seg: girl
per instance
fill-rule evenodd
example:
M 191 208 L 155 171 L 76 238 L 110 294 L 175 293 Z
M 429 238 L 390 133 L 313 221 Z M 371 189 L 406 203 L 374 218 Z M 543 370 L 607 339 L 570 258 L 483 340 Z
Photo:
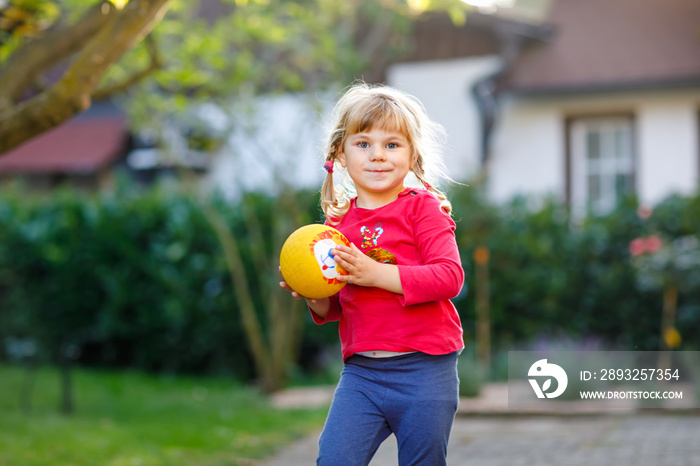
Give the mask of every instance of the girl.
M 400 465 L 446 465 L 447 444 L 458 401 L 457 355 L 463 348 L 462 329 L 457 311 L 449 300 L 460 292 L 464 278 L 454 233 L 455 225 L 449 214 L 451 207 L 444 194 L 427 183 L 430 175 L 447 178 L 440 169 L 438 139 L 442 129 L 428 118 L 421 104 L 414 98 L 390 87 L 361 84 L 353 85 L 336 104 L 324 167 L 328 172 L 322 191 L 322 204 L 328 223 L 341 231 L 352 243 L 351 248 L 341 245 L 332 250 L 335 261 L 349 273 L 338 278 L 348 283 L 337 295 L 323 299 L 307 299 L 295 292 L 284 282 L 279 283 L 296 298 L 305 298 L 316 324 L 338 321 L 344 366 L 319 443 L 318 466 L 367 465 L 382 442 L 393 432 L 397 439 Z M 351 183 L 343 189 L 334 183 L 335 171 L 346 173 Z M 421 187 L 406 187 L 409 174 Z

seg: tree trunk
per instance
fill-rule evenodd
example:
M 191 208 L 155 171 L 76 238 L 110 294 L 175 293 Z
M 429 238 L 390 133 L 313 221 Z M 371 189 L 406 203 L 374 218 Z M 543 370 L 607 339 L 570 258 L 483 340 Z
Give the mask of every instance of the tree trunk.
M 67 415 L 73 413 L 74 409 L 73 383 L 72 376 L 72 361 L 70 357 L 64 354 L 63 349 L 61 352 L 61 362 L 60 366 L 61 372 L 61 395 L 60 412 Z
M 660 348 L 658 368 L 663 370 L 671 368 L 671 356 L 670 352 L 673 348 L 668 339 L 669 332 L 674 330 L 678 294 L 676 286 L 670 282 L 664 288 L 662 316 L 661 322 L 660 343 Z
M 476 310 L 477 356 L 479 361 L 483 366 L 484 374 L 487 378 L 490 371 L 491 356 L 490 345 L 490 312 L 489 269 L 489 250 L 483 246 L 478 246 L 474 252 L 474 260 L 476 265 L 475 276 Z
M 27 414 L 32 411 L 32 403 L 34 387 L 34 383 L 36 370 L 36 363 L 34 357 L 27 357 L 25 360 L 25 372 L 20 395 L 20 405 L 23 412 Z

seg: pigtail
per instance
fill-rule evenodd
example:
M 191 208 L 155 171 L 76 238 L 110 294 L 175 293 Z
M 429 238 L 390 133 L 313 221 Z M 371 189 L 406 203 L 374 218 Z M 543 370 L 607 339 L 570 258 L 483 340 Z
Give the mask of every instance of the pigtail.
M 350 203 L 345 195 L 344 188 L 335 186 L 333 176 L 335 165 L 336 150 L 331 150 L 331 154 L 327 156 L 324 166 L 327 172 L 321 190 L 321 206 L 328 223 L 335 226 L 339 224 L 341 219 L 349 209 Z
M 450 216 L 452 212 L 452 206 L 445 193 L 434 187 L 429 183 L 427 182 L 425 173 L 422 162 L 422 157 L 418 156 L 414 162 L 413 171 L 416 177 L 428 191 L 432 193 L 440 202 L 440 207 Z
M 441 209 L 445 211 L 448 215 L 452 215 L 452 207 L 451 203 L 447 198 L 446 194 L 440 190 L 426 183 L 425 182 L 426 189 L 435 195 L 440 201 L 440 205 Z

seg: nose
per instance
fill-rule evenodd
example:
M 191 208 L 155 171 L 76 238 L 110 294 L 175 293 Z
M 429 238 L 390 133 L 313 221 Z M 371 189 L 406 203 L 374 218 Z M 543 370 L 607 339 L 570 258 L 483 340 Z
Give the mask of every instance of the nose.
M 370 151 L 369 157 L 370 161 L 382 161 L 386 160 L 386 154 L 384 150 L 384 148 L 379 145 L 374 145 Z

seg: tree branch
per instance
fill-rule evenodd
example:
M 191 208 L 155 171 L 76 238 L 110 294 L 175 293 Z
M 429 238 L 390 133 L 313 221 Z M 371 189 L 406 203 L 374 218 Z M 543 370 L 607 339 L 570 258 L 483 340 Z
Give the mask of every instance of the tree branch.
M 45 131 L 65 121 L 91 105 L 91 97 L 101 79 L 110 66 L 138 41 L 151 31 L 154 25 L 160 21 L 173 0 L 131 0 L 124 9 L 118 13 L 114 20 L 107 23 L 85 46 L 59 81 L 51 89 L 0 113 L 0 154 Z
M 151 59 L 149 65 L 145 68 L 118 83 L 104 87 L 94 92 L 92 96 L 92 100 L 101 100 L 123 92 L 141 81 L 163 66 L 153 35 L 149 34 L 144 40 Z
M 71 26 L 58 28 L 46 33 L 38 39 L 27 42 L 12 54 L 9 60 L 0 70 L 0 111 L 10 106 L 19 100 L 26 87 L 33 82 L 45 71 L 61 63 L 79 50 L 110 20 L 116 15 L 116 9 L 109 1 L 103 1 L 88 10 L 81 19 Z

